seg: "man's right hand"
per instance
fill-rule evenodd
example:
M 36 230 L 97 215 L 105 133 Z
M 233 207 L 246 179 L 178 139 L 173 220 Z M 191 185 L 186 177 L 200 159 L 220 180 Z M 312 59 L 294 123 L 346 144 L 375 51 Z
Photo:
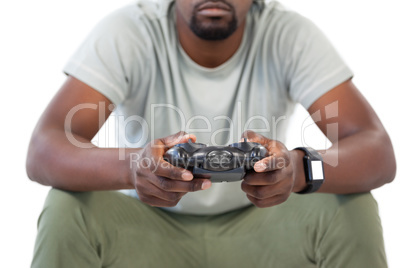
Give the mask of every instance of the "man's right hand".
M 137 152 L 136 163 L 131 162 L 132 172 L 132 182 L 141 201 L 155 207 L 174 207 L 186 193 L 193 192 L 201 190 L 205 190 L 211 187 L 211 181 L 208 179 L 194 179 L 192 173 L 185 169 L 174 166 L 163 160 L 164 153 L 170 148 L 177 144 L 187 142 L 191 139 L 194 143 L 196 139 L 194 135 L 190 135 L 180 131 L 179 133 L 160 139 L 155 140 L 140 151 Z

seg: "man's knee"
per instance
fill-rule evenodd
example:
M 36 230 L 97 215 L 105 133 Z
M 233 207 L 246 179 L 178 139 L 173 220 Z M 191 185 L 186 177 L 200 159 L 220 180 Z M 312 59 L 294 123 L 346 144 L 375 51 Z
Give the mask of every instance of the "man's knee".
M 366 264 L 372 267 L 386 267 L 386 260 L 383 240 L 381 223 L 378 212 L 378 207 L 376 202 L 370 193 L 361 193 L 363 194 L 343 195 L 336 196 L 339 205 L 327 227 L 321 235 L 319 244 L 317 250 L 317 254 L 321 265 L 325 267 L 369 267 L 363 265 Z
M 75 193 L 53 189 L 49 193 L 43 210 L 38 221 L 38 232 L 35 245 L 34 256 L 31 267 L 98 267 L 100 262 L 100 254 L 96 234 L 97 233 L 95 222 L 90 216 L 86 207 L 87 201 L 90 197 L 92 193 Z M 76 257 L 81 255 L 83 258 Z
M 55 189 L 51 189 L 46 200 L 43 210 L 39 218 L 38 224 L 39 232 L 44 232 L 50 235 L 54 238 L 60 238 L 60 236 L 70 237 L 74 229 L 80 228 L 81 230 L 87 223 L 87 216 L 82 214 L 84 213 L 85 201 L 91 193 L 76 193 Z

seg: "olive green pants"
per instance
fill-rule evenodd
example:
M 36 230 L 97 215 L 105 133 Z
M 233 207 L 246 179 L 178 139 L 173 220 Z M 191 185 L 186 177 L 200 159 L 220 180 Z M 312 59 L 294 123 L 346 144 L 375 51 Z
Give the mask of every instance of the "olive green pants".
M 370 193 L 349 195 L 316 194 L 306 195 L 293 194 L 285 203 L 271 208 L 260 209 L 252 206 L 215 216 L 200 216 L 176 214 L 152 207 L 118 192 L 98 192 L 76 193 L 51 189 L 39 220 L 37 237 L 32 267 L 39 268 L 81 268 L 102 267 L 181 268 L 201 267 L 232 268 L 241 267 L 248 268 L 261 267 L 286 268 L 299 267 L 383 268 L 387 266 L 377 205 Z

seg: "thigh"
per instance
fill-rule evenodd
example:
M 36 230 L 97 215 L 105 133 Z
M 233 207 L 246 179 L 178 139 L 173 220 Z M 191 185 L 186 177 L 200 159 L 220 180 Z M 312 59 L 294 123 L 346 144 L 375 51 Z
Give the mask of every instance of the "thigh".
M 120 268 L 131 267 L 203 267 L 200 251 L 202 247 L 200 225 L 193 222 L 202 223 L 203 217 L 179 215 L 172 217 L 163 210 L 146 205 L 136 199 L 114 191 L 77 193 L 52 189 L 49 194 L 38 224 L 38 232 L 32 267 L 116 267 Z
M 347 195 L 320 194 L 302 195 L 293 194 L 285 203 L 271 208 L 260 209 L 253 206 L 233 213 L 211 217 L 207 224 L 205 236 L 208 263 L 208 267 L 272 267 L 276 268 L 285 267 L 386 267 L 386 263 L 382 237 L 382 230 L 378 215 L 377 205 L 370 193 Z
M 146 205 L 135 199 L 116 192 L 101 192 L 75 193 L 51 189 L 39 222 L 39 231 L 35 250 L 34 267 L 210 267 L 276 267 L 386 267 L 381 227 L 376 204 L 371 194 L 341 195 L 324 194 L 292 195 L 285 203 L 271 208 L 261 209 L 251 206 L 215 216 L 196 216 L 176 214 Z
M 361 194 L 341 195 L 335 196 L 339 206 L 329 223 L 320 234 L 320 241 L 318 241 L 316 249 L 316 259 L 319 267 L 343 267 L 347 268 L 362 267 L 380 268 L 387 267 L 387 263 L 384 245 L 381 221 L 379 216 L 377 203 L 370 193 L 363 193 Z

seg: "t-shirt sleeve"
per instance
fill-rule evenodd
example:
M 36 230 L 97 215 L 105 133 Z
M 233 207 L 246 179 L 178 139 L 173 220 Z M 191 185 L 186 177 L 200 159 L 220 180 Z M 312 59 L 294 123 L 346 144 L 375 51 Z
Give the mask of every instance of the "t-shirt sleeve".
M 317 26 L 309 20 L 293 12 L 287 26 L 283 30 L 288 32 L 282 36 L 287 36 L 282 43 L 282 49 L 285 65 L 285 80 L 289 95 L 292 100 L 303 105 L 307 109 L 320 97 L 324 94 L 343 82 L 353 77 L 353 73 L 327 38 Z
M 139 33 L 136 26 L 128 16 L 123 9 L 114 12 L 106 17 L 97 24 L 77 50 L 68 61 L 63 70 L 67 75 L 71 75 L 95 89 L 105 96 L 115 104 L 119 104 L 128 96 L 129 92 L 140 76 L 141 64 L 141 55 L 145 55 L 140 50 L 141 47 Z

